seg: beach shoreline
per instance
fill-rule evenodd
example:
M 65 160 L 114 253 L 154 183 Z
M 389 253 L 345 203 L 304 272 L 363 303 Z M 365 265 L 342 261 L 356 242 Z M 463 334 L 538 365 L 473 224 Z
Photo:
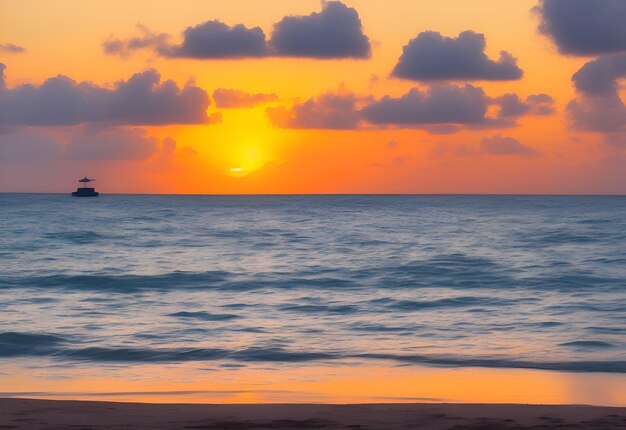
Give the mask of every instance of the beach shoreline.
M 70 428 L 83 429 L 285 429 L 399 429 L 416 428 L 437 430 L 442 429 L 468 430 L 507 429 L 626 429 L 626 408 L 577 405 L 454 404 L 415 403 L 405 404 L 353 404 L 349 405 L 303 404 L 166 404 L 28 399 L 24 398 L 0 398 L 0 429 L 46 430 Z

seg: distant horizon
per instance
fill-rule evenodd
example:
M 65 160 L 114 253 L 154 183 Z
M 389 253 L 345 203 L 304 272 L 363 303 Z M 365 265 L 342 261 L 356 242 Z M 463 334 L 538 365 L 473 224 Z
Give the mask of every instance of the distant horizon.
M 528 193 L 139 193 L 117 193 L 119 192 L 104 193 L 100 192 L 100 196 L 123 196 L 127 195 L 164 196 L 496 196 L 504 197 L 508 196 L 565 197 L 626 197 L 626 194 L 550 194 Z M 17 194 L 40 195 L 67 195 L 71 196 L 71 192 L 33 192 L 11 191 L 0 191 L 0 194 Z

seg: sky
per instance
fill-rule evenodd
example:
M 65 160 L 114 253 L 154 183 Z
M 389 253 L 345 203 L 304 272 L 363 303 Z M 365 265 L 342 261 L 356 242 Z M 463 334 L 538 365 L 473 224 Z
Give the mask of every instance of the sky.
M 177 0 L 58 0 L 53 2 L 0 0 L 0 192 L 70 192 L 82 176 L 95 177 L 98 190 L 105 193 L 174 193 L 207 194 L 276 193 L 440 193 L 626 194 L 626 25 L 626 0 L 387 0 L 320 1 L 316 0 Z

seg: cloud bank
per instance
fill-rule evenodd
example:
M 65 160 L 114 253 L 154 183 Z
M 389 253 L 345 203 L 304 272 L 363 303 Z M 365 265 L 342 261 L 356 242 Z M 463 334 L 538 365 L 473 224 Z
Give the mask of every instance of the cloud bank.
M 143 26 L 139 26 L 140 35 L 127 39 L 118 39 L 111 37 L 103 43 L 103 49 L 106 54 L 126 57 L 133 51 L 149 48 L 161 56 L 176 58 L 211 59 L 232 59 L 274 57 L 289 57 L 322 59 L 369 58 L 371 51 L 370 41 L 364 33 L 357 11 L 338 1 L 323 2 L 322 11 L 303 16 L 287 16 L 275 24 L 269 41 L 261 27 L 249 28 L 242 24 L 230 26 L 217 20 L 212 20 L 187 28 L 183 33 L 183 41 L 177 45 L 169 43 L 170 38 L 167 34 L 152 32 Z
M 424 91 L 414 88 L 404 95 L 396 98 L 389 96 L 384 96 L 381 100 L 371 103 L 363 109 L 363 117 L 372 124 L 385 125 L 402 125 L 406 126 L 430 124 L 480 124 L 484 122 L 489 103 L 489 99 L 481 88 L 467 84 L 463 87 L 451 85 L 436 86 Z
M 69 159 L 74 160 L 123 161 L 135 161 L 148 159 L 159 151 L 159 141 L 154 137 L 148 136 L 148 132 L 143 129 L 119 127 L 108 127 L 102 129 L 92 130 L 82 129 L 72 135 L 64 149 L 64 156 Z
M 433 86 L 423 90 L 416 88 L 399 97 L 385 96 L 377 100 L 366 97 L 359 97 L 349 92 L 329 93 L 294 104 L 290 107 L 267 108 L 268 118 L 274 126 L 282 128 L 335 129 L 357 129 L 363 126 L 425 129 L 436 134 L 452 133 L 462 128 L 511 127 L 519 117 L 530 115 L 547 115 L 554 112 L 553 99 L 546 94 L 532 95 L 523 100 L 516 94 L 508 94 L 495 98 L 488 97 L 482 88 L 468 84 L 461 86 L 447 84 Z M 491 105 L 498 108 L 494 115 L 490 111 Z
M 155 137 L 149 136 L 147 130 L 139 128 L 114 127 L 73 126 L 66 127 L 59 133 L 49 133 L 45 131 L 27 128 L 16 129 L 11 133 L 0 134 L 0 158 L 2 163 L 25 164 L 68 160 L 93 161 L 141 161 L 149 159 L 161 151 L 172 150 L 171 139 L 165 139 L 162 145 Z
M 402 54 L 392 73 L 394 77 L 418 81 L 459 80 L 481 80 L 490 81 L 517 80 L 522 78 L 523 72 L 517 65 L 517 60 L 506 51 L 502 51 L 497 61 L 489 59 L 485 53 L 486 44 L 484 35 L 469 31 L 461 32 L 457 38 L 444 37 L 438 32 L 429 31 L 421 33 L 404 46 Z
M 4 78 L 5 65 L 0 65 L 0 126 L 47 126 L 74 125 L 84 123 L 103 123 L 117 125 L 205 124 L 216 121 L 218 117 L 209 117 L 206 112 L 210 102 L 207 94 L 201 88 L 191 85 L 180 88 L 171 80 L 161 82 L 160 74 L 153 69 L 133 75 L 129 80 L 116 82 L 112 88 L 103 87 L 87 82 L 77 82 L 65 76 L 60 75 L 48 79 L 38 87 L 29 84 L 7 89 Z

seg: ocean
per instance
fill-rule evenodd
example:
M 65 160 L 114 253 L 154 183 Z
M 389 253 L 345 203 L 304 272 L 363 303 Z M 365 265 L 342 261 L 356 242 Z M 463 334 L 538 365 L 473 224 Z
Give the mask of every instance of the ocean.
M 373 195 L 263 196 L 106 195 L 90 199 L 73 198 L 68 195 L 0 194 L 0 389 L 4 395 L 102 391 L 102 395 L 130 392 L 120 381 L 136 381 L 136 386 L 158 380 L 183 392 L 199 392 L 198 380 L 240 384 L 241 378 L 269 393 L 267 381 L 289 377 L 292 383 L 314 380 L 320 367 L 328 381 L 342 369 L 432 369 L 521 370 L 606 376 L 623 382 L 626 371 L 626 197 L 589 196 L 377 196 Z M 97 387 L 77 383 L 95 379 L 119 382 Z M 266 374 L 265 383 L 253 377 Z

